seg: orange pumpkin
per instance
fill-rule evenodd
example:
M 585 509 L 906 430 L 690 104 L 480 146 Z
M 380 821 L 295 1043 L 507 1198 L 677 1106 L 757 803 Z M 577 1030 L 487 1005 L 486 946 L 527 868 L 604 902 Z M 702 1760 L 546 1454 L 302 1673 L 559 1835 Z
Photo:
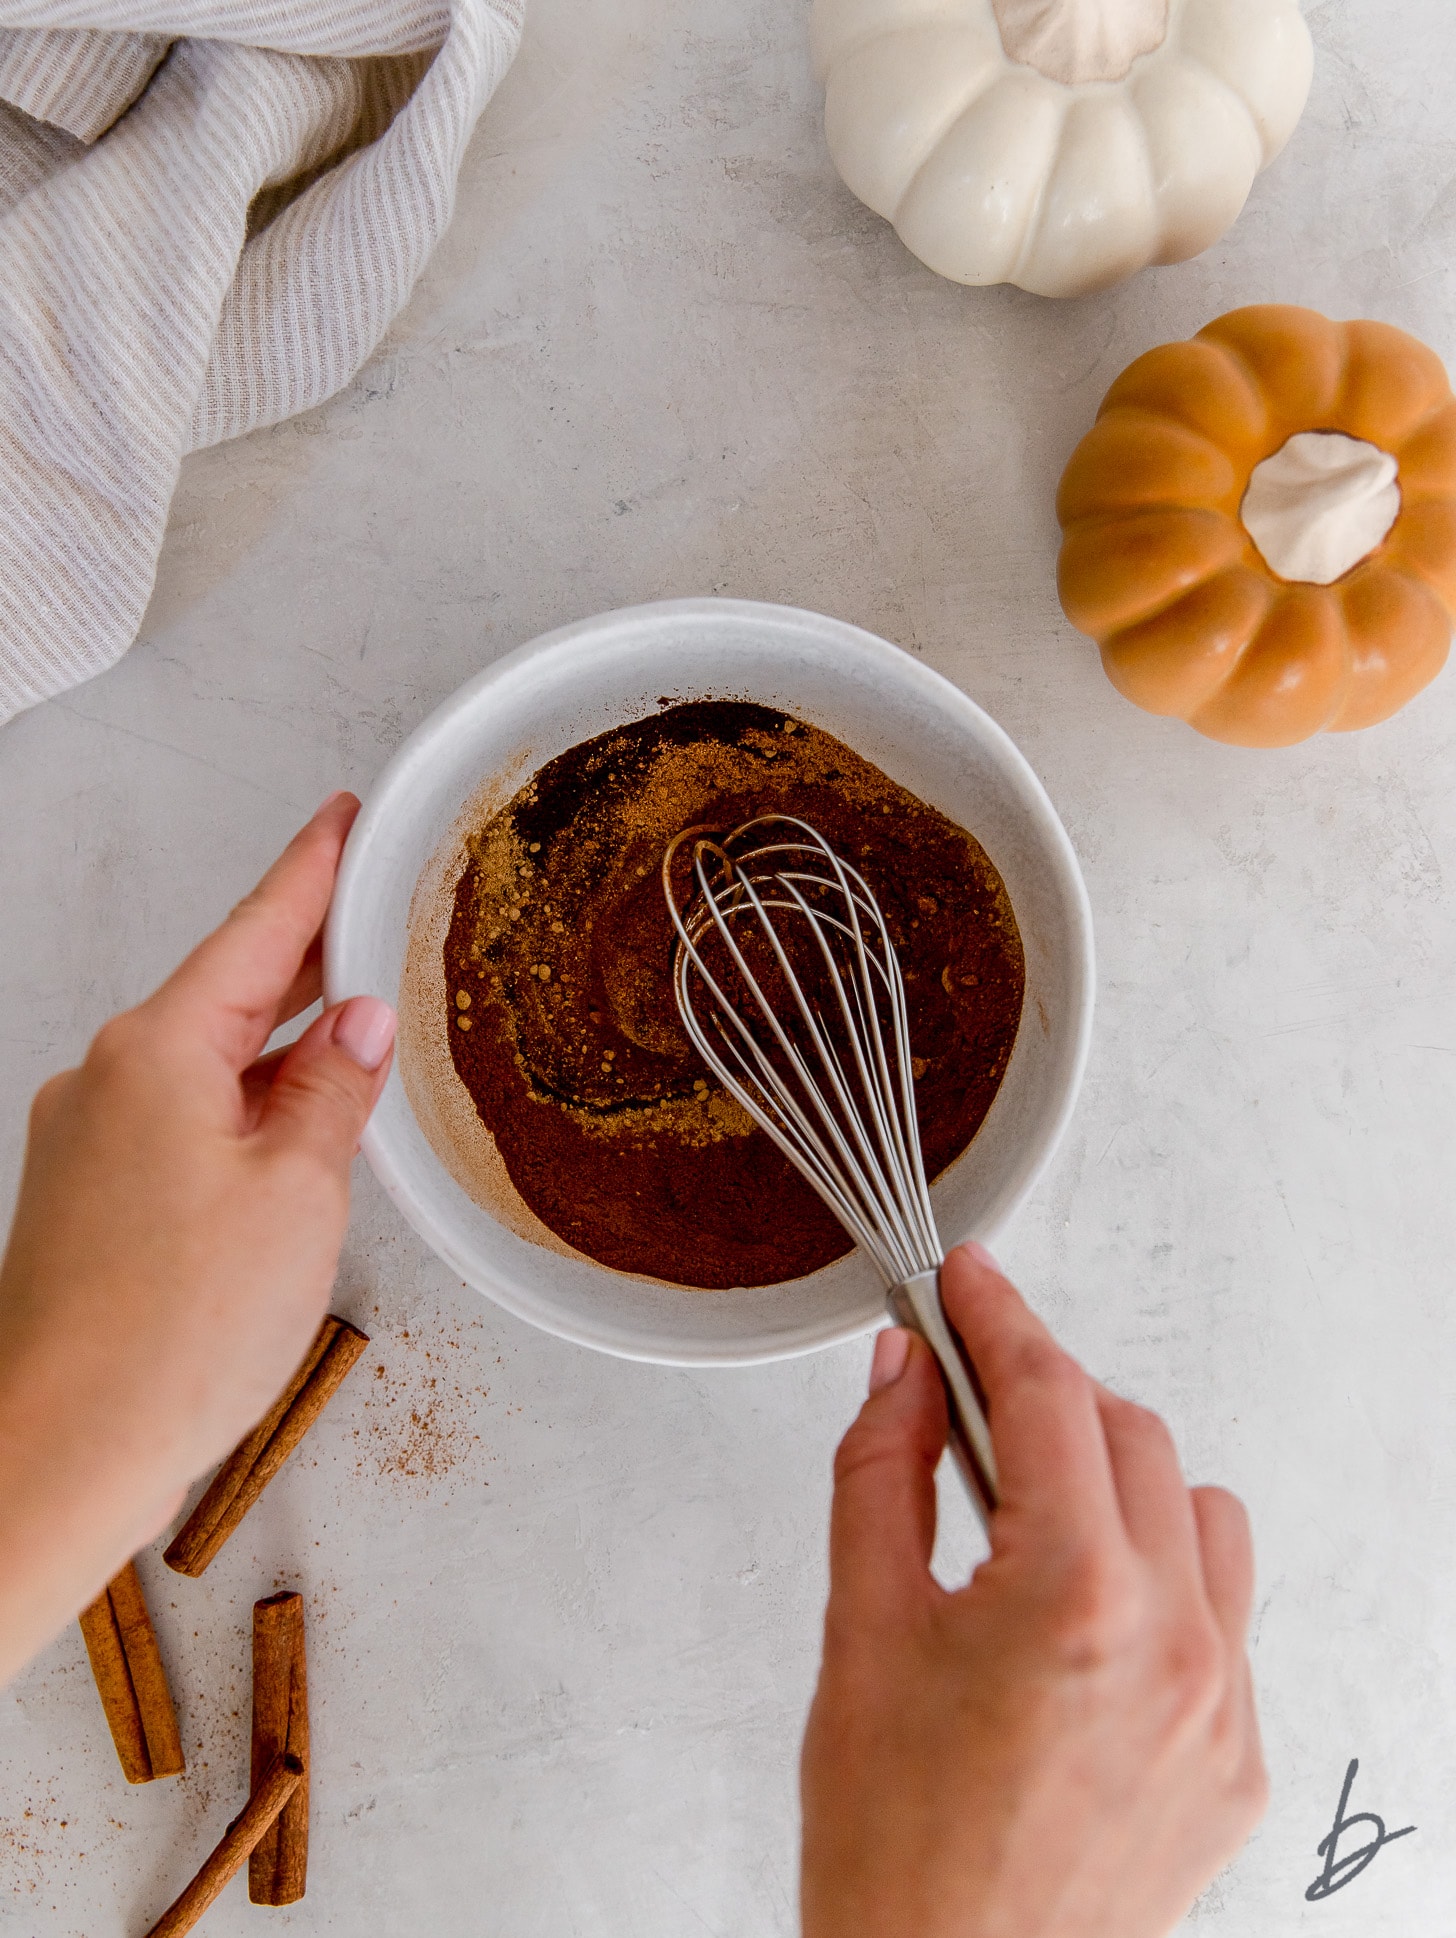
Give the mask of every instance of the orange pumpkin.
M 1107 675 L 1123 695 L 1151 712 L 1181 717 L 1213 739 L 1253 746 L 1287 746 L 1323 730 L 1345 731 L 1385 720 L 1435 677 L 1447 659 L 1456 607 L 1456 402 L 1441 359 L 1409 334 L 1377 322 L 1335 323 L 1308 309 L 1257 305 L 1222 316 L 1189 341 L 1160 346 L 1135 361 L 1115 382 L 1062 477 L 1057 509 L 1063 532 L 1058 589 L 1069 620 L 1098 641 Z M 1251 476 L 1300 433 L 1334 431 L 1395 458 L 1399 509 L 1383 540 L 1331 584 L 1283 577 L 1269 564 L 1243 521 Z

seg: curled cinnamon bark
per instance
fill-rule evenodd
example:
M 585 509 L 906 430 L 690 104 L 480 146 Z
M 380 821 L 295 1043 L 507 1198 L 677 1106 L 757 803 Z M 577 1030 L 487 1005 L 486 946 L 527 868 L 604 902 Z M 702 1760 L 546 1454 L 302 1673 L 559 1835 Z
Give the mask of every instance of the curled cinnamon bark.
M 300 1594 L 286 1591 L 256 1602 L 253 1611 L 252 1783 L 256 1786 L 277 1756 L 285 1753 L 297 1759 L 303 1770 L 302 1780 L 252 1853 L 249 1865 L 249 1896 L 252 1903 L 276 1906 L 293 1903 L 305 1896 L 309 1829 L 309 1740 L 303 1600 Z
M 134 1564 L 130 1562 L 78 1619 L 94 1676 L 126 1781 L 138 1784 L 181 1773 L 186 1768 L 176 1717 L 157 1641 Z
M 165 1551 L 164 1560 L 176 1571 L 195 1578 L 203 1573 L 316 1420 L 366 1346 L 369 1336 L 332 1314 L 325 1319 L 296 1375 L 271 1409 L 222 1466 L 178 1535 Z
M 297 1758 L 285 1755 L 274 1758 L 245 1807 L 188 1886 L 150 1930 L 145 1938 L 183 1938 L 196 1924 L 270 1828 L 302 1782 L 304 1770 Z

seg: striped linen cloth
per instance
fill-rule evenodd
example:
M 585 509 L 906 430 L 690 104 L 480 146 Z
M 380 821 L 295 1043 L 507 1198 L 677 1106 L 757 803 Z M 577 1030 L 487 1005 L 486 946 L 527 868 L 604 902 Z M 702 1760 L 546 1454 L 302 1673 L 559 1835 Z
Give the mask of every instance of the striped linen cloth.
M 450 219 L 461 156 L 481 110 L 510 64 L 520 37 L 522 0 L 0 0 L 0 721 L 113 665 L 134 639 L 153 585 L 165 523 L 183 455 L 315 406 L 345 385 L 381 340 Z

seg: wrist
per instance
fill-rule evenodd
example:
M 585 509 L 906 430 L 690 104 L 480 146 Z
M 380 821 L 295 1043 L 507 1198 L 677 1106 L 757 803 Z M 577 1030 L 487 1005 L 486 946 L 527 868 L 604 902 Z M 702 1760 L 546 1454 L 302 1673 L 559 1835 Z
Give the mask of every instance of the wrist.
M 74 1386 L 67 1396 L 58 1369 L 39 1367 L 30 1355 L 0 1355 L 0 1685 L 16 1672 L 94 1597 L 135 1552 L 158 1534 L 180 1505 L 184 1489 L 155 1454 L 105 1438 L 84 1417 L 87 1411 Z

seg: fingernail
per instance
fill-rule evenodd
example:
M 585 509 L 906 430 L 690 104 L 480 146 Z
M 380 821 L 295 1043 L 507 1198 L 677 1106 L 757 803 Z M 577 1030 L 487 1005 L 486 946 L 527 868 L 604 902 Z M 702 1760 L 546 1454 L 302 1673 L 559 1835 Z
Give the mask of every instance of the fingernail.
M 382 1064 L 395 1039 L 397 1020 L 395 1010 L 381 999 L 370 996 L 357 996 L 345 1003 L 334 1024 L 333 1039 L 351 1059 L 366 1071 L 373 1072 Z
M 1000 1274 L 1001 1269 L 998 1261 L 986 1246 L 977 1241 L 968 1241 L 962 1248 L 985 1267 Z
M 892 1327 L 880 1331 L 875 1342 L 869 1381 L 869 1393 L 873 1395 L 897 1381 L 904 1371 L 909 1356 L 910 1334 L 907 1329 Z
M 350 790 L 344 789 L 338 789 L 329 795 L 316 809 L 314 818 L 319 818 L 338 802 L 350 794 Z

